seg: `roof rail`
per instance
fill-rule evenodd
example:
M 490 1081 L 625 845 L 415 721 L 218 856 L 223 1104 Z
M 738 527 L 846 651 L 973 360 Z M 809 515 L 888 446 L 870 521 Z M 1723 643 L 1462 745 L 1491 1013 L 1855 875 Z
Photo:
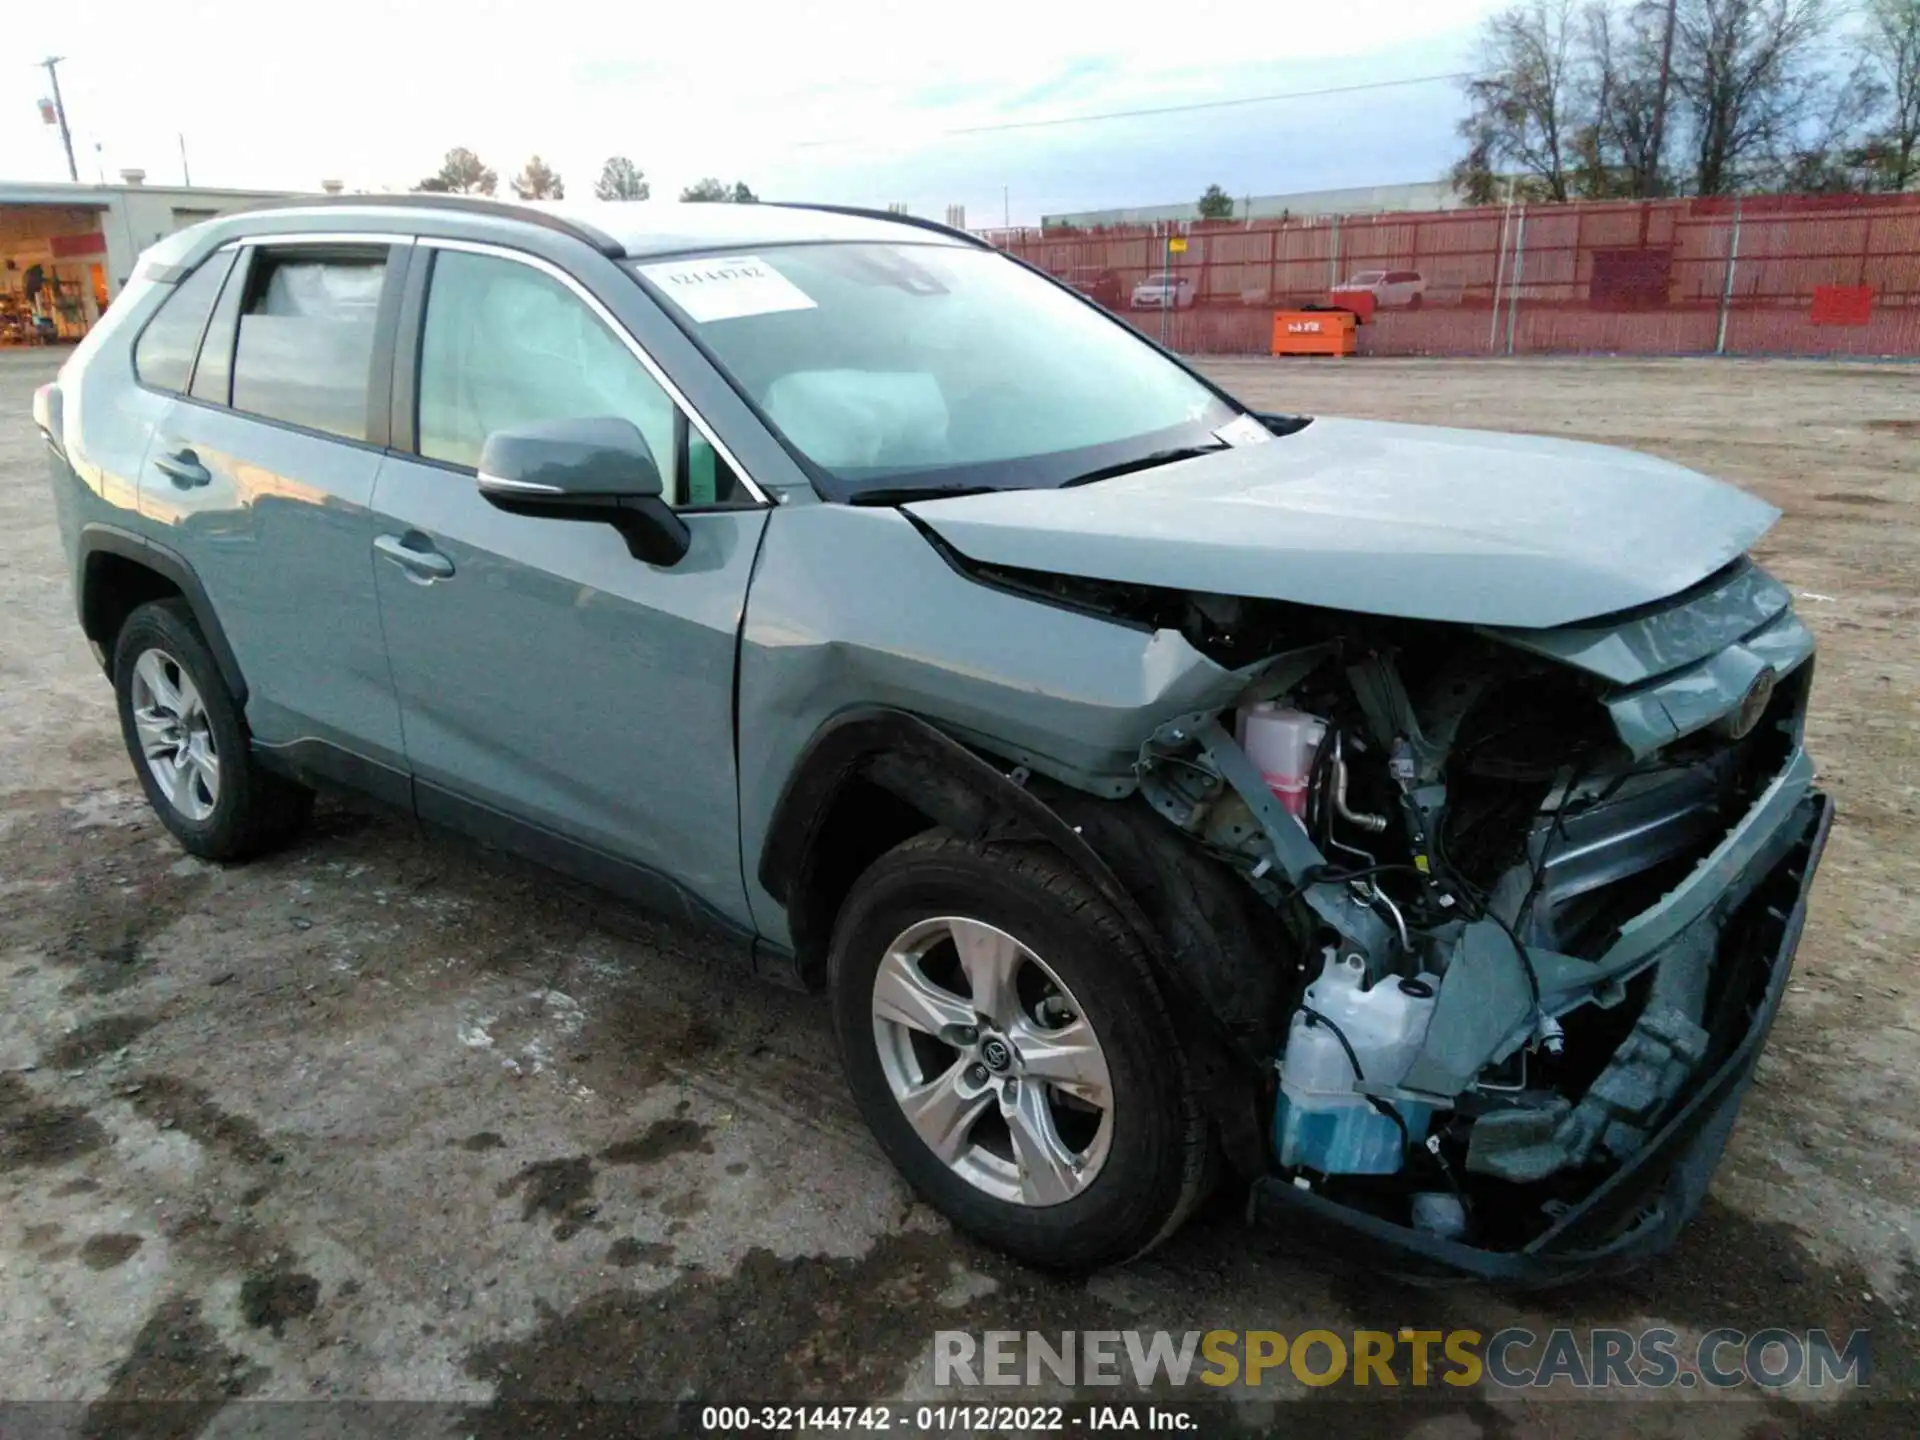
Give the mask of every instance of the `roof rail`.
M 758 202 L 788 208 L 806 209 L 849 216 L 887 221 L 940 233 L 963 241 L 978 248 L 994 248 L 986 241 L 971 232 L 939 222 L 901 212 L 863 207 L 834 204 L 833 203 L 791 202 Z
M 401 194 L 304 196 L 266 201 L 248 210 L 355 207 L 437 209 L 516 220 L 572 236 L 610 258 L 624 258 L 626 251 L 624 244 L 605 232 L 585 222 L 550 211 L 479 196 L 426 192 Z

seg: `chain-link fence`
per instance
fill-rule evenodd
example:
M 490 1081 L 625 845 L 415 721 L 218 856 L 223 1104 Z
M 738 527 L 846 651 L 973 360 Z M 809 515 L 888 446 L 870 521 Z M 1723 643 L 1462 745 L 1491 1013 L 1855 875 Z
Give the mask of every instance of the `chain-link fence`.
M 1386 355 L 1496 355 L 1562 353 L 1920 356 L 1920 194 L 1787 196 L 1503 206 L 1442 212 L 990 232 L 991 241 L 1066 281 L 1171 347 L 1189 353 L 1268 354 L 1275 312 L 1335 306 L 1360 311 L 1359 353 Z

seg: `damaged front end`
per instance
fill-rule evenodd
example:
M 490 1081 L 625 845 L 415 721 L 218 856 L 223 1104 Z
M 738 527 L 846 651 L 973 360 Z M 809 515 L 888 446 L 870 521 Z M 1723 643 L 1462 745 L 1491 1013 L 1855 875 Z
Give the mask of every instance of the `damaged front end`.
M 1276 912 L 1290 941 L 1275 1028 L 1270 1174 L 1255 1182 L 1254 1208 L 1275 1220 L 1353 1230 L 1396 1251 L 1406 1266 L 1440 1266 L 1516 1283 L 1546 1283 L 1631 1262 L 1664 1246 L 1700 1202 L 1778 1004 L 1832 812 L 1801 743 L 1813 644 L 1781 587 L 1743 559 L 1671 601 L 1557 630 L 1505 630 L 1382 619 L 1218 597 L 1188 597 L 1181 627 L 1196 647 L 1230 661 L 1284 647 L 1231 672 L 1231 685 L 1157 727 L 1138 754 L 1137 786 L 1154 811 L 1239 874 Z

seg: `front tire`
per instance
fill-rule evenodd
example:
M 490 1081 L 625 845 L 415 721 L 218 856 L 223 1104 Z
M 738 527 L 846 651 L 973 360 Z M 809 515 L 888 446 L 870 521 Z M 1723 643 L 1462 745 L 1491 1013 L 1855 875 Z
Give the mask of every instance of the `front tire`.
M 857 882 L 836 924 L 829 965 L 836 1028 L 853 1096 L 884 1151 L 918 1194 L 961 1228 L 1020 1259 L 1050 1267 L 1085 1270 L 1131 1258 L 1173 1233 L 1200 1196 L 1206 1175 L 1208 1134 L 1192 1097 L 1171 1022 L 1136 937 L 1093 888 L 1044 847 L 975 844 L 938 829 L 910 839 L 881 858 Z
M 169 599 L 140 606 L 127 618 L 115 640 L 113 674 L 123 738 L 152 809 L 187 852 L 207 860 L 228 861 L 250 858 L 281 843 L 304 823 L 311 809 L 313 792 L 261 768 L 252 757 L 245 721 L 184 601 Z

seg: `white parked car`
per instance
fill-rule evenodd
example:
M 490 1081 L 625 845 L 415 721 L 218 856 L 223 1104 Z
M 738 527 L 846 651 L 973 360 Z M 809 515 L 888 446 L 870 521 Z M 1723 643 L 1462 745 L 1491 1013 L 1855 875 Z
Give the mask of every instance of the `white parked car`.
M 1420 308 L 1427 286 L 1426 278 L 1419 271 L 1408 269 L 1394 270 L 1370 270 L 1357 273 L 1331 290 L 1332 298 L 1337 302 L 1342 295 L 1363 291 L 1373 294 L 1375 308 Z
M 1148 276 L 1134 287 L 1131 293 L 1130 307 L 1137 310 L 1190 308 L 1195 302 L 1197 295 L 1194 277 L 1167 271 Z

